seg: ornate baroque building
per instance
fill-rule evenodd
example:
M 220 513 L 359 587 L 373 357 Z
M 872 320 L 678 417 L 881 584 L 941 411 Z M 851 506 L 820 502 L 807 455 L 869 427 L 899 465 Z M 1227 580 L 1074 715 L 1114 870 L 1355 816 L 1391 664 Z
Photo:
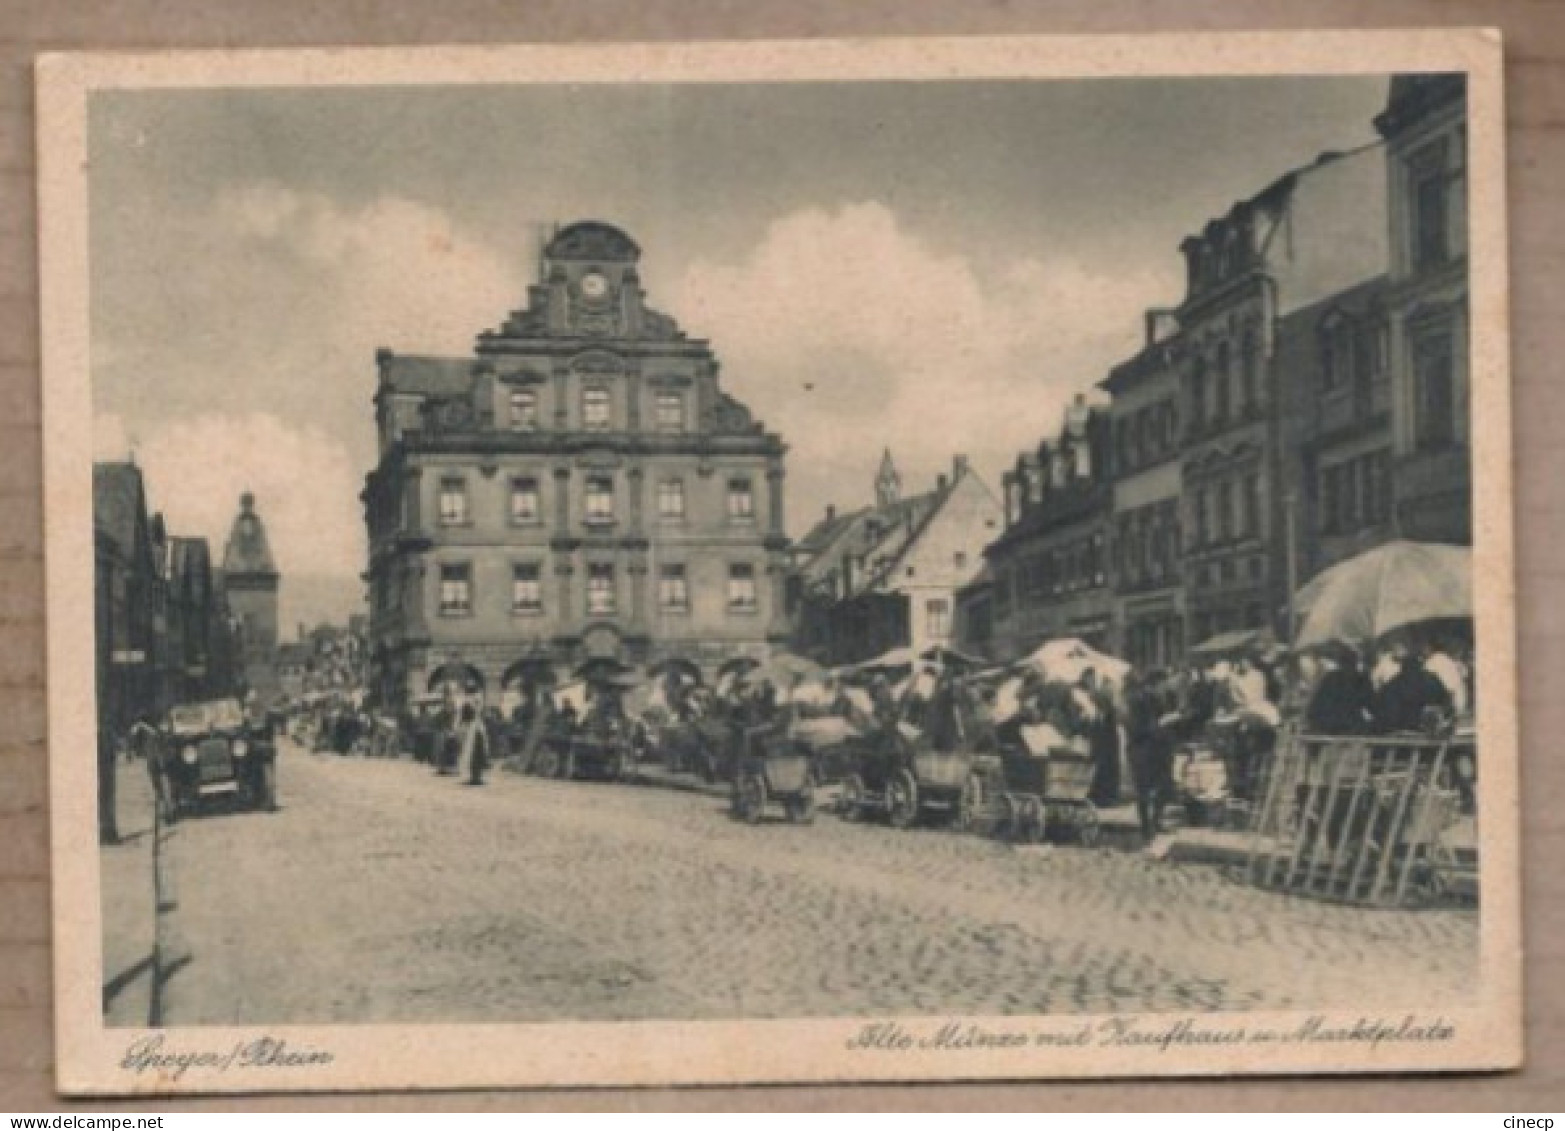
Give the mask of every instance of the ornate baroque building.
M 362 494 L 369 534 L 370 682 L 379 699 L 394 704 L 426 690 L 430 673 L 449 660 L 471 664 L 494 692 L 517 661 L 543 661 L 563 670 L 598 656 L 636 662 L 679 656 L 710 670 L 734 655 L 762 656 L 785 637 L 784 443 L 720 387 L 718 363 L 707 341 L 688 338 L 671 318 L 648 307 L 638 271 L 641 250 L 625 233 L 607 224 L 582 221 L 559 231 L 547 246 L 525 307 L 479 337 L 471 359 L 413 357 L 380 351 L 376 411 L 380 456 Z

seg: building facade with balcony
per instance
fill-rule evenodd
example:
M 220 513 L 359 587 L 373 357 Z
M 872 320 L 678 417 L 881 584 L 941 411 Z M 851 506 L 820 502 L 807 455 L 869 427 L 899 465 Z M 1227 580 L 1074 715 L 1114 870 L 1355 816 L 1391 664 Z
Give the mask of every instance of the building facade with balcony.
M 687 337 L 671 318 L 648 307 L 639 274 L 640 248 L 617 227 L 588 221 L 560 229 L 546 247 L 525 307 L 478 337 L 472 358 L 410 357 L 381 350 L 375 403 L 380 455 L 362 494 L 370 540 L 370 690 L 392 705 L 425 691 L 429 673 L 450 660 L 472 665 L 497 694 L 505 669 L 520 660 L 539 660 L 566 669 L 593 657 L 639 662 L 679 656 L 709 670 L 737 655 L 763 656 L 785 637 L 784 443 L 720 387 L 718 362 L 708 342 Z
M 988 592 L 988 633 L 993 659 L 1006 661 L 1022 657 L 1050 638 L 1076 637 L 1104 650 L 1114 645 L 1114 592 L 1109 582 L 1109 552 L 1114 506 L 1110 415 L 1106 409 L 1089 407 L 1080 395 L 1067 410 L 1060 432 L 1033 451 L 1023 453 L 1003 480 L 1005 530 L 984 552 L 992 587 Z M 984 596 L 981 590 L 963 594 L 971 600 Z
M 1387 280 L 1382 275 L 1288 316 L 1279 327 L 1279 370 L 1288 376 L 1280 392 L 1284 411 L 1279 432 L 1283 444 L 1299 456 L 1282 464 L 1285 495 L 1295 501 L 1295 568 L 1301 582 L 1328 567 L 1393 538 L 1391 396 L 1385 299 Z
M 1390 285 L 1386 299 L 1392 396 L 1395 525 L 1402 538 L 1470 544 L 1472 535 L 1467 213 L 1466 77 L 1458 74 L 1399 75 L 1392 80 L 1387 107 L 1374 123 L 1385 140 L 1385 161 L 1389 187 Z
M 1148 312 L 1144 348 L 1133 358 L 1115 367 L 1099 387 L 1112 396 L 1109 415 L 1113 446 L 1112 582 L 1115 606 L 1115 632 L 1110 643 L 1116 653 L 1147 670 L 1171 666 L 1184 656 L 1186 611 L 1183 583 L 1180 512 L 1182 494 L 1180 397 L 1182 361 L 1175 322 L 1167 311 Z
M 1182 370 L 1181 514 L 1189 644 L 1239 630 L 1280 630 L 1291 584 L 1300 579 L 1297 551 L 1299 498 L 1294 486 L 1302 478 L 1297 417 L 1288 412 L 1290 390 L 1306 376 L 1288 371 L 1280 346 L 1283 326 L 1290 317 L 1383 274 L 1386 266 L 1385 160 L 1377 145 L 1345 153 L 1325 153 L 1310 165 L 1286 174 L 1185 241 L 1187 292 L 1176 313 Z

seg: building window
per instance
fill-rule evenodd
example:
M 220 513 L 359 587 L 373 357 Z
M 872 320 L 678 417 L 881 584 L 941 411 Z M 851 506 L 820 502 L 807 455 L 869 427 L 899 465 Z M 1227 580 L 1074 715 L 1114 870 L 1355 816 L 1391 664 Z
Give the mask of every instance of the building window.
M 689 594 L 686 568 L 682 563 L 662 566 L 659 576 L 659 604 L 663 611 L 673 613 L 689 612 Z
M 590 525 L 610 525 L 614 520 L 613 482 L 611 477 L 604 475 L 587 476 L 585 483 L 585 521 Z
M 1438 145 L 1417 155 L 1409 167 L 1409 193 L 1413 266 L 1417 271 L 1437 267 L 1449 258 L 1450 250 L 1448 235 L 1450 183 L 1444 167 L 1444 145 Z
M 962 570 L 966 568 L 968 563 L 968 557 L 965 551 L 956 551 L 953 556 L 953 564 L 955 569 Z
M 728 484 L 728 515 L 731 522 L 749 523 L 754 521 L 754 499 L 752 485 L 750 479 L 731 479 Z
M 728 581 L 728 607 L 732 612 L 754 612 L 758 607 L 758 601 L 754 566 L 749 564 L 737 563 L 730 566 Z
M 591 431 L 604 431 L 610 428 L 610 397 L 607 388 L 593 386 L 584 389 L 582 404 L 583 429 Z
M 679 521 L 685 518 L 685 501 L 684 482 L 679 479 L 660 480 L 658 487 L 658 512 L 660 519 L 668 521 Z
M 1260 486 L 1258 477 L 1252 475 L 1246 478 L 1243 485 L 1243 531 L 1247 536 L 1256 537 L 1261 536 L 1260 503 Z
M 1321 346 L 1322 392 L 1330 393 L 1347 385 L 1352 378 L 1351 328 L 1344 322 L 1338 321 L 1331 324 L 1322 334 Z
M 589 564 L 587 578 L 587 611 L 589 615 L 598 616 L 612 615 L 615 611 L 616 605 L 615 577 L 613 564 Z
M 512 572 L 512 612 L 519 614 L 535 614 L 542 611 L 542 596 L 541 573 L 539 565 L 535 563 L 514 564 Z
M 1197 548 L 1207 545 L 1210 540 L 1210 521 L 1208 507 L 1208 497 L 1206 489 L 1202 488 L 1195 492 L 1195 534 L 1194 544 Z
M 1219 345 L 1216 358 L 1215 389 L 1214 422 L 1219 426 L 1226 424 L 1230 418 L 1231 410 L 1231 394 L 1230 351 L 1227 341 Z
M 1453 339 L 1449 328 L 1423 334 L 1414 339 L 1412 351 L 1415 401 L 1415 438 L 1419 448 L 1441 447 L 1453 443 L 1456 437 Z
M 1259 379 L 1260 353 L 1257 336 L 1253 330 L 1246 332 L 1243 341 L 1241 360 L 1244 401 L 1247 411 L 1254 412 L 1260 408 L 1260 383 Z
M 1318 526 L 1322 534 L 1336 534 L 1337 511 L 1338 469 L 1334 467 L 1321 469 L 1319 491 L 1320 500 Z
M 512 480 L 510 499 L 510 520 L 513 524 L 522 525 L 538 523 L 541 519 L 539 486 L 536 477 L 519 477 Z
M 440 482 L 439 507 L 440 521 L 442 525 L 466 525 L 469 520 L 468 497 L 465 479 L 458 477 L 445 477 Z
M 1193 435 L 1198 434 L 1202 431 L 1207 413 L 1206 399 L 1207 395 L 1207 377 L 1204 362 L 1198 359 L 1193 365 L 1190 376 L 1190 402 L 1191 408 L 1190 427 Z
M 472 595 L 471 566 L 465 564 L 444 565 L 440 567 L 440 615 L 449 617 L 468 616 L 472 614 Z
M 538 426 L 538 402 L 537 393 L 530 389 L 514 389 L 509 394 L 510 426 L 513 431 L 534 431 Z
M 949 602 L 943 598 L 932 598 L 925 602 L 927 636 L 935 638 L 945 638 L 950 635 L 951 619 Z
M 681 432 L 684 428 L 684 400 L 681 394 L 676 392 L 661 392 L 656 395 L 655 408 L 655 417 L 657 429 L 664 432 Z

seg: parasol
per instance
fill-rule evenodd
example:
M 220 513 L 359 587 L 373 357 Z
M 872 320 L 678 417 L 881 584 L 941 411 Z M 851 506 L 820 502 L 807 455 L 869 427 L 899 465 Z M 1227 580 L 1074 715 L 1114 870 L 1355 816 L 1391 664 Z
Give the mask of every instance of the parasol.
M 1443 544 L 1393 541 L 1330 567 L 1297 592 L 1293 605 L 1301 621 L 1294 647 L 1303 649 L 1334 641 L 1363 646 L 1397 629 L 1428 621 L 1472 618 L 1473 610 L 1470 548 Z
M 431 691 L 448 684 L 458 684 L 463 691 L 474 692 L 482 690 L 486 684 L 481 672 L 472 665 L 460 660 L 448 660 L 435 668 L 428 678 L 427 689 Z
M 1089 669 L 1096 673 L 1099 679 L 1117 687 L 1131 670 L 1131 665 L 1123 660 L 1100 651 L 1075 638 L 1061 638 L 1046 642 L 1028 656 L 1018 662 L 1018 666 L 1032 667 L 1049 680 L 1075 685 Z
M 845 670 L 853 673 L 890 672 L 912 667 L 919 657 L 910 647 L 903 646 L 894 648 L 872 659 L 848 666 Z
M 672 674 L 683 680 L 687 680 L 693 685 L 701 685 L 704 681 L 700 666 L 693 661 L 682 657 L 668 657 L 648 667 L 648 676 L 655 679 Z
M 553 664 L 549 659 L 539 656 L 526 656 L 515 661 L 504 670 L 501 677 L 501 687 L 505 688 L 515 683 L 520 683 L 535 687 L 553 687 L 558 681 L 558 676 Z
M 747 683 L 758 683 L 769 682 L 780 690 L 786 690 L 807 680 L 821 679 L 826 673 L 824 668 L 814 661 L 790 652 L 777 652 L 760 664 L 744 672 L 740 678 Z
M 1219 661 L 1271 650 L 1275 644 L 1269 630 L 1255 628 L 1228 631 L 1217 634 L 1188 649 L 1188 655 L 1197 660 Z

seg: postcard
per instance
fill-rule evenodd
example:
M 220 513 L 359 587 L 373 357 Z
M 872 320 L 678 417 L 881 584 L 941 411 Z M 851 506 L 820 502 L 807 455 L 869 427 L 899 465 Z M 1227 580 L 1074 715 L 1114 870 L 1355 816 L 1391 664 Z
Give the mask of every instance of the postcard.
M 1443 30 L 44 55 L 38 63 L 52 822 L 59 1089 L 73 1095 L 1511 1069 L 1522 1061 L 1514 591 L 1500 37 L 1493 31 Z

